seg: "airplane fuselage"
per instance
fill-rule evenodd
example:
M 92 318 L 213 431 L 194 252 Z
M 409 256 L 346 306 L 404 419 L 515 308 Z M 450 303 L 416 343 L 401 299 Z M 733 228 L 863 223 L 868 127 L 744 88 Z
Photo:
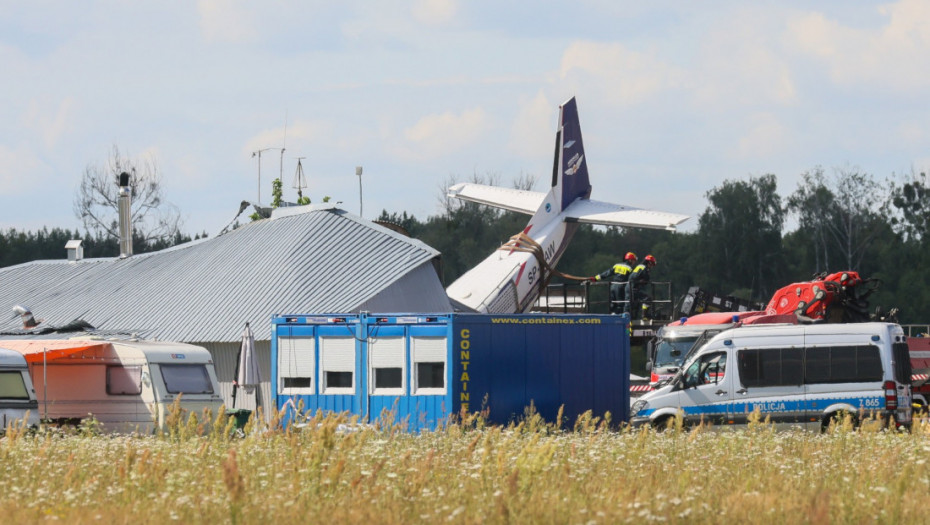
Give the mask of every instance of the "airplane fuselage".
M 454 282 L 447 290 L 449 296 L 475 311 L 490 313 L 528 312 L 540 291 L 540 280 L 547 278 L 545 268 L 540 267 L 539 261 L 533 253 L 513 250 L 499 249 Z M 577 224 L 564 222 L 560 217 L 540 222 L 538 230 L 532 221 L 523 232 L 541 246 L 543 258 L 550 267 L 555 266 L 577 228 Z

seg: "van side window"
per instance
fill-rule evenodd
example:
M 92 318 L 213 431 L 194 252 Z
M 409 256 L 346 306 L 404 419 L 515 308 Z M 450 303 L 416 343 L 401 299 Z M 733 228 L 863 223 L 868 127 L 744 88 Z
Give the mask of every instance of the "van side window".
M 137 395 L 141 394 L 141 384 L 142 368 L 139 366 L 125 366 L 113 365 L 106 368 L 106 392 L 110 395 Z
M 744 387 L 758 387 L 799 385 L 803 384 L 803 373 L 802 362 L 803 350 L 799 348 L 777 348 L 773 349 L 760 349 L 740 350 L 737 355 L 740 380 Z
M 721 382 L 725 376 L 726 370 L 726 354 L 724 351 L 705 355 L 691 364 L 685 372 L 683 376 L 684 387 L 687 388 L 708 384 L 715 384 Z
M 851 345 L 849 346 L 835 346 L 813 347 L 807 349 L 806 358 L 805 376 L 807 384 L 822 383 L 841 383 L 882 381 L 883 371 L 878 347 L 873 345 Z

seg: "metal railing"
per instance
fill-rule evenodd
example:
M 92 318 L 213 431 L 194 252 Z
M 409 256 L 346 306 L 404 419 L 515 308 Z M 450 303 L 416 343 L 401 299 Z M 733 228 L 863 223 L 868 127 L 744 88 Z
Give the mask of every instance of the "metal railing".
M 907 337 L 926 337 L 930 336 L 930 325 L 926 324 L 904 324 L 901 325 L 905 332 Z
M 561 283 L 548 285 L 544 293 L 539 296 L 535 302 L 531 311 L 549 313 L 593 313 L 606 314 L 610 313 L 612 303 L 622 311 L 629 301 L 611 301 L 609 291 L 611 282 L 603 282 Z M 654 281 L 646 285 L 648 298 L 640 302 L 648 307 L 648 317 L 655 320 L 672 320 L 674 313 L 674 301 L 670 282 Z

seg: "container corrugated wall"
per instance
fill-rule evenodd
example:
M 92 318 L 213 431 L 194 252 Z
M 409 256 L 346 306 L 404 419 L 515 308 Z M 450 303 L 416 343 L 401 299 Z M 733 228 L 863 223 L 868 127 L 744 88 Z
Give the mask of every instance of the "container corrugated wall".
M 615 423 L 627 419 L 629 404 L 629 339 L 625 319 L 617 316 L 589 315 L 456 315 L 454 323 L 455 366 L 454 370 L 453 397 L 470 412 L 486 410 L 491 421 L 503 423 L 523 416 L 530 403 L 548 421 L 554 421 L 560 408 L 564 405 L 564 416 L 569 424 L 589 409 L 598 417 L 610 412 Z

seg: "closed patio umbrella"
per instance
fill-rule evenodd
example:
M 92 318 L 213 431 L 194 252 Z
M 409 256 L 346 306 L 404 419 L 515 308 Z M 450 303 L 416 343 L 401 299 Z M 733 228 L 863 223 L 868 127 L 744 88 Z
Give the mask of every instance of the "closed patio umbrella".
M 251 393 L 261 382 L 260 372 L 255 353 L 255 347 L 254 336 L 247 321 L 242 336 L 242 340 L 237 362 L 236 376 L 234 384 L 233 395 L 233 408 L 235 408 L 236 399 L 236 395 L 238 388 L 244 389 L 246 393 Z M 258 396 L 256 396 L 256 404 L 258 404 Z

